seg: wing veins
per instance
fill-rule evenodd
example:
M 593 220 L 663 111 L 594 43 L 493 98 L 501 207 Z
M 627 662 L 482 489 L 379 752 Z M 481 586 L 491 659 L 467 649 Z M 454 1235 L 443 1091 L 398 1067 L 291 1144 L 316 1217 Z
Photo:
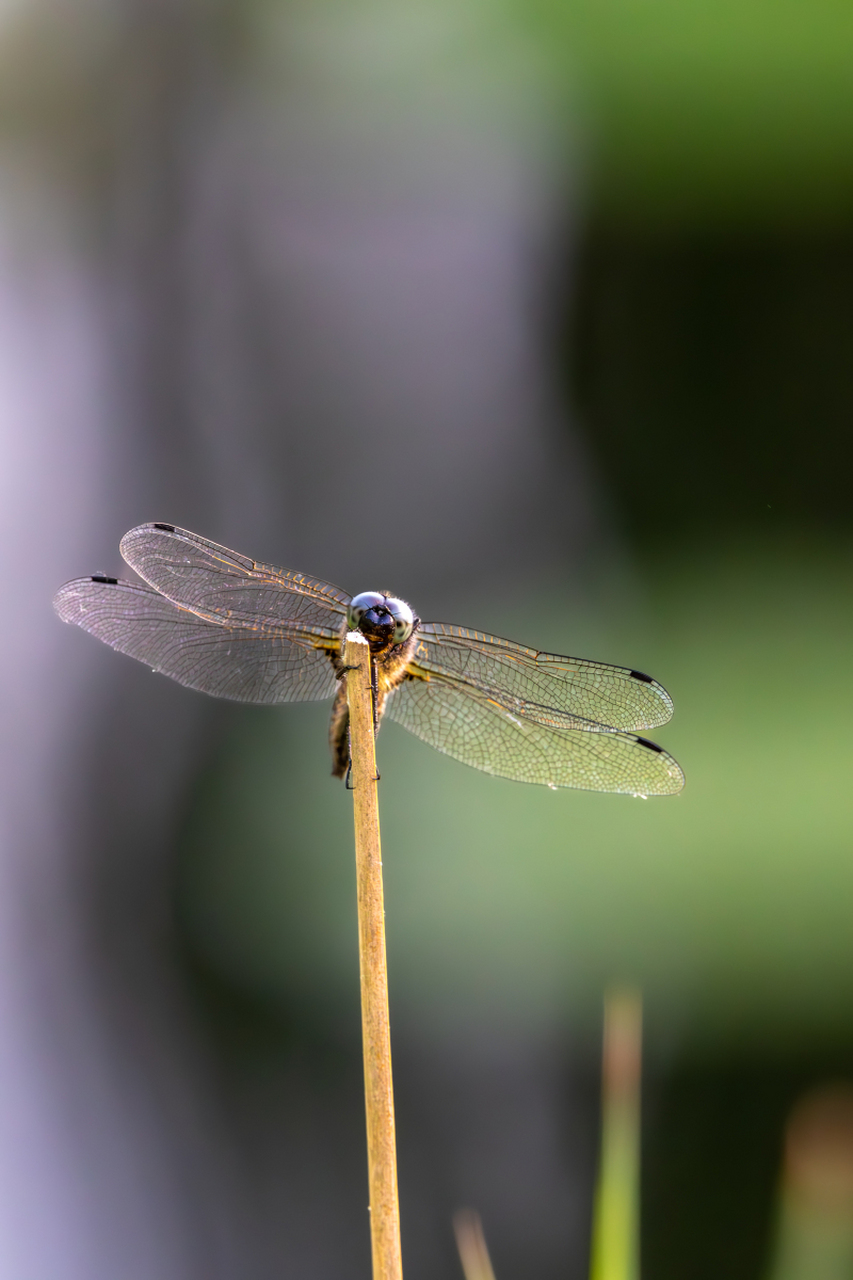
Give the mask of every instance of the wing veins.
M 671 718 L 672 699 L 658 683 L 632 669 L 530 649 L 502 638 L 439 623 L 422 624 L 414 663 L 420 676 L 442 676 L 491 696 L 519 714 L 544 723 L 550 715 L 569 716 L 580 727 L 597 725 L 628 732 L 656 727 Z

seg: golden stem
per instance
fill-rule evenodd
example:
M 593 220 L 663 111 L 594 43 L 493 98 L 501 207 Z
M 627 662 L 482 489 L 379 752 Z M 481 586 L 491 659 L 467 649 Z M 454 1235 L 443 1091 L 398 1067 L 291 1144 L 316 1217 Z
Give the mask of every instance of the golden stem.
M 350 725 L 355 832 L 363 1045 L 371 1236 L 374 1280 L 402 1280 L 402 1270 L 385 937 L 383 889 L 371 681 L 371 660 L 368 644 L 358 631 L 347 634 L 344 657 Z
M 494 1274 L 479 1214 L 472 1210 L 466 1209 L 457 1212 L 454 1217 L 454 1230 L 465 1280 L 495 1280 Z

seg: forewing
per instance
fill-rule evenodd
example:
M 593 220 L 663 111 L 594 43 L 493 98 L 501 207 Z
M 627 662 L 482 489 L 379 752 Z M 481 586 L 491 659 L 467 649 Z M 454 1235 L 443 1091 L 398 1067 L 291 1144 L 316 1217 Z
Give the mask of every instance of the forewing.
M 161 524 L 144 524 L 129 531 L 121 540 L 121 553 L 128 564 L 148 583 L 174 603 L 212 621 L 224 622 L 229 625 L 279 629 L 285 627 L 327 637 L 337 637 L 350 597 L 336 586 L 287 570 L 261 564 L 180 528 Z
M 520 717 L 476 691 L 436 678 L 429 681 L 409 678 L 389 696 L 387 715 L 440 751 L 486 773 L 530 783 L 643 796 L 676 794 L 685 781 L 677 762 L 661 748 L 629 733 L 570 728 L 571 717 L 561 721 L 553 716 L 551 725 Z
M 294 639 L 288 632 L 225 626 L 208 621 L 187 610 L 178 607 L 149 587 L 120 581 L 85 578 L 66 583 L 57 594 L 53 604 L 62 620 L 78 625 L 119 651 L 135 658 L 184 685 L 209 694 L 242 702 L 271 703 L 318 700 L 332 696 L 337 682 L 327 652 Z
M 570 715 L 580 728 L 583 723 L 630 731 L 653 728 L 667 722 L 672 714 L 672 701 L 666 690 L 651 678 L 632 669 L 536 651 L 498 637 L 440 623 L 421 624 L 418 647 L 414 659 L 416 669 L 448 677 L 501 703 L 511 714 L 531 720 L 548 720 L 554 711 Z

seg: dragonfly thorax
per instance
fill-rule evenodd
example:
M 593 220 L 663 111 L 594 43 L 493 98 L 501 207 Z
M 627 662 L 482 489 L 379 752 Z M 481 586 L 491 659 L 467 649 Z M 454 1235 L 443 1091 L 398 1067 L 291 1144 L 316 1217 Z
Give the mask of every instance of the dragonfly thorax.
M 368 641 L 372 652 L 380 653 L 394 646 L 404 643 L 412 634 L 414 627 L 414 615 L 408 604 L 397 598 L 380 592 L 364 592 L 353 598 L 348 605 L 347 622 L 349 627 L 360 631 Z

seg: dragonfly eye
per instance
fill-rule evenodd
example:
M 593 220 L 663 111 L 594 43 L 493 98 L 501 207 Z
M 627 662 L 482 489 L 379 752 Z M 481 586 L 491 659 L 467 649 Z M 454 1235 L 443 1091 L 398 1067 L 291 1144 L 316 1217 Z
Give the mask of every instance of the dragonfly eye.
M 385 605 L 385 597 L 379 592 L 364 592 L 353 598 L 348 605 L 347 614 L 347 624 L 350 629 L 359 629 L 367 612 L 374 609 Z
M 401 644 L 411 636 L 414 626 L 414 615 L 408 604 L 398 598 L 386 597 L 384 603 L 394 620 L 393 645 Z

